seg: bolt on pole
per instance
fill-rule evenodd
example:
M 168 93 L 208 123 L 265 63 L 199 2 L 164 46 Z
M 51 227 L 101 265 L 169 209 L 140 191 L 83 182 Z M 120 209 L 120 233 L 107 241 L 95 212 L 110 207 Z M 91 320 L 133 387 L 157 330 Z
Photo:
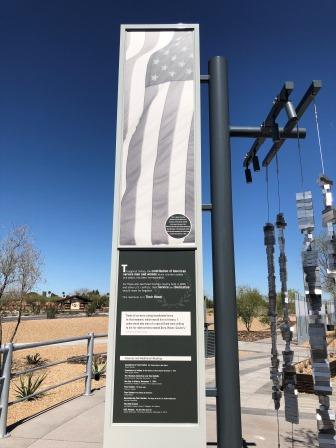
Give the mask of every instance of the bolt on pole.
M 209 66 L 210 159 L 212 210 L 212 244 L 214 301 L 215 315 L 216 353 L 217 412 L 217 447 L 222 448 L 242 448 L 240 393 L 238 346 L 237 327 L 236 298 L 232 206 L 231 161 L 228 86 L 227 62 L 225 58 L 218 56 L 210 59 Z

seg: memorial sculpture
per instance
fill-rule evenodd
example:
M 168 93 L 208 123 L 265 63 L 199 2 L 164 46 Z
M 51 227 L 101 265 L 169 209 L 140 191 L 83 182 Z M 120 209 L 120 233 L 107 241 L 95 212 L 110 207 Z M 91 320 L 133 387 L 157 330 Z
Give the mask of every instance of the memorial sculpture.
M 274 402 L 275 411 L 278 411 L 282 394 L 280 388 L 280 382 L 279 361 L 277 347 L 277 341 L 276 324 L 277 320 L 276 301 L 275 271 L 274 266 L 274 248 L 276 240 L 275 239 L 274 225 L 271 223 L 266 223 L 263 229 L 264 231 L 264 243 L 266 247 L 268 276 L 268 287 L 269 309 L 268 313 L 270 322 L 272 346 L 271 347 L 271 359 L 270 378 L 272 381 L 272 398 Z
M 276 226 L 278 231 L 279 257 L 279 268 L 281 288 L 281 296 L 283 307 L 283 322 L 280 327 L 282 337 L 285 342 L 285 348 L 283 352 L 282 385 L 284 395 L 285 409 L 285 417 L 286 421 L 297 424 L 299 423 L 298 400 L 298 393 L 296 387 L 296 372 L 293 363 L 294 351 L 291 350 L 292 332 L 290 327 L 288 302 L 287 279 L 287 260 L 285 252 L 285 241 L 284 230 L 287 224 L 282 213 L 277 213 Z
M 334 424 L 335 420 L 334 412 L 330 410 L 330 402 L 329 397 L 332 393 L 332 389 L 330 379 L 330 369 L 328 359 L 325 326 L 321 319 L 321 306 L 322 302 L 321 293 L 321 283 L 319 263 L 319 255 L 313 235 L 314 227 L 314 220 L 312 194 L 310 191 L 296 193 L 297 214 L 299 227 L 304 236 L 304 240 L 302 254 L 302 259 L 304 278 L 305 293 L 310 315 L 309 332 L 309 339 L 311 350 L 311 355 L 314 384 L 314 392 L 318 396 L 320 405 L 316 412 L 319 448 L 324 448 L 335 447 L 336 445 Z M 331 205 L 328 205 L 328 211 L 324 210 L 323 214 L 327 223 L 330 215 Z M 330 182 L 326 188 L 326 192 L 330 190 Z M 328 201 L 330 201 L 330 195 L 328 195 Z

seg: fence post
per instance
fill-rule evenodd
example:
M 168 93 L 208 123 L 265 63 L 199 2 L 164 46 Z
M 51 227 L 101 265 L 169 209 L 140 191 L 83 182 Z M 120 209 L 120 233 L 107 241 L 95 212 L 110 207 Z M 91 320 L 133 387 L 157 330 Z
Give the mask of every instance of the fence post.
M 88 336 L 89 336 L 87 346 L 87 358 L 86 373 L 85 386 L 85 390 L 84 395 L 87 396 L 92 395 L 91 384 L 92 386 L 92 366 L 93 362 L 94 344 L 94 333 L 89 333 Z
M 2 384 L 0 402 L 1 411 L 0 420 L 0 438 L 4 438 L 10 436 L 7 432 L 7 418 L 8 410 L 9 392 L 11 376 L 12 361 L 13 347 L 13 343 L 8 343 L 5 347 L 6 351 L 3 357 L 2 380 Z

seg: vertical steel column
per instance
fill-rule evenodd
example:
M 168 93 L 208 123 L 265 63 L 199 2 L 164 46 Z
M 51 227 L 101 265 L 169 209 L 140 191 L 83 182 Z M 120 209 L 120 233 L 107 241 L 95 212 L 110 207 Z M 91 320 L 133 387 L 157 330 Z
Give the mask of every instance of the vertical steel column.
M 9 393 L 11 377 L 12 362 L 13 352 L 13 343 L 8 343 L 5 347 L 6 351 L 3 358 L 2 379 L 3 382 L 1 390 L 0 405 L 1 409 L 0 422 L 0 438 L 4 438 L 10 436 L 7 432 L 7 419 L 8 409 Z
M 212 248 L 216 346 L 217 417 L 217 447 L 222 448 L 242 448 L 239 370 L 236 299 L 236 292 L 233 233 L 232 200 L 230 135 L 227 64 L 225 58 L 217 56 L 210 59 L 209 64 L 209 102 L 210 124 L 210 155 L 212 210 Z
M 88 335 L 87 352 L 87 362 L 86 369 L 85 388 L 84 395 L 88 396 L 93 394 L 92 393 L 92 369 L 93 365 L 94 347 L 94 333 L 89 333 Z

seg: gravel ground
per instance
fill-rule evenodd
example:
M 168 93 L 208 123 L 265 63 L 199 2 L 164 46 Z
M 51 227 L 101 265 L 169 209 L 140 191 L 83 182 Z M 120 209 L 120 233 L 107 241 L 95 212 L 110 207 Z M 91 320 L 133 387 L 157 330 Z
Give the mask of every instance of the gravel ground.
M 42 397 L 32 401 L 27 401 L 10 406 L 8 414 L 8 425 L 19 421 L 76 396 L 83 394 L 84 388 L 84 378 L 75 382 L 62 386 L 47 393 Z M 25 358 L 28 354 L 32 355 L 38 352 L 45 362 L 50 362 L 62 360 L 72 356 L 81 355 L 86 354 L 86 345 L 72 346 L 50 347 L 14 352 L 13 372 L 33 367 L 28 365 Z M 38 371 L 34 375 L 35 378 L 41 375 L 45 372 L 47 376 L 40 389 L 56 384 L 81 375 L 85 373 L 85 365 L 81 364 L 66 363 Z M 15 384 L 19 384 L 19 377 L 11 380 L 10 396 L 10 400 L 16 400 Z M 105 386 L 105 378 L 102 378 L 98 381 L 92 381 L 92 388 L 96 389 Z M 106 344 L 96 343 L 94 352 L 99 353 L 106 352 Z
M 69 319 L 63 318 L 39 320 L 22 321 L 16 336 L 14 342 L 37 342 L 51 339 L 66 338 L 77 336 L 82 336 L 90 332 L 99 333 L 107 333 L 108 323 L 108 316 L 91 316 L 93 317 L 81 318 L 73 318 Z M 16 322 L 5 322 L 3 325 L 3 342 L 7 341 Z

